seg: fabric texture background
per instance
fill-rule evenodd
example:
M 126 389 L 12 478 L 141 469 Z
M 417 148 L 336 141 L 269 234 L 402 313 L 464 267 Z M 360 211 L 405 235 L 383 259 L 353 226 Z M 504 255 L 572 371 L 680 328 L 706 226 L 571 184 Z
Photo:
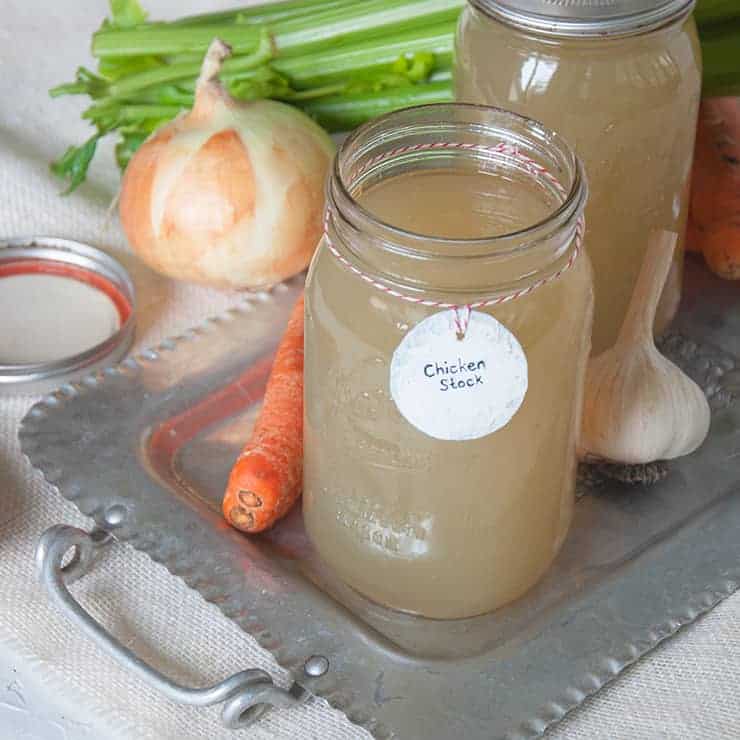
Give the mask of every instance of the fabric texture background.
M 50 101 L 46 89 L 72 77 L 77 66 L 87 62 L 90 35 L 108 9 L 104 0 L 53 2 L 46 0 L 0 0 L 0 235 L 46 234 L 85 240 L 115 254 L 130 269 L 138 291 L 139 325 L 137 347 L 149 346 L 237 303 L 237 296 L 172 283 L 156 276 L 131 258 L 116 219 L 107 214 L 119 181 L 110 150 L 101 152 L 92 169 L 90 181 L 69 198 L 59 198 L 60 185 L 49 174 L 48 163 L 71 143 L 80 143 L 89 133 L 79 118 L 82 101 L 73 97 Z M 59 496 L 22 457 L 17 440 L 17 425 L 34 398 L 0 398 L 0 635 L 49 687 L 92 718 L 101 738 L 207 740 L 224 738 L 354 740 L 370 737 L 321 700 L 290 711 L 274 712 L 254 729 L 232 734 L 221 727 L 217 708 L 193 709 L 176 706 L 142 684 L 80 635 L 51 607 L 36 580 L 32 559 L 36 542 L 46 527 L 61 522 L 89 528 L 89 522 Z M 736 595 L 641 661 L 550 731 L 548 737 L 589 739 L 740 738 L 740 595 Z M 204 685 L 246 667 L 263 667 L 284 685 L 289 677 L 254 641 L 162 567 L 127 546 L 119 545 L 72 591 L 123 642 L 172 677 L 193 685 Z M 149 10 L 159 17 L 233 6 L 234 0 L 146 0 Z

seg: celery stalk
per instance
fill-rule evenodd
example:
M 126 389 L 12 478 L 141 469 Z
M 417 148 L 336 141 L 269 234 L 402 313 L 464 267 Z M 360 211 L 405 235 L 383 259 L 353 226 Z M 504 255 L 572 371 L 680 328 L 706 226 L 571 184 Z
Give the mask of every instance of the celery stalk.
M 318 10 L 324 10 L 331 8 L 356 4 L 358 0 L 285 0 L 285 1 L 252 6 L 211 13 L 207 13 L 184 17 L 166 24 L 150 24 L 150 26 L 168 25 L 172 27 L 205 26 L 205 25 L 231 23 L 256 24 L 272 23 L 310 15 Z
M 465 0 L 364 0 L 345 7 L 332 8 L 278 23 L 270 27 L 275 46 L 281 57 L 324 48 L 360 37 L 365 39 L 385 33 L 390 29 L 399 31 L 447 20 L 454 23 Z M 92 47 L 93 55 L 99 58 L 129 56 L 169 55 L 198 52 L 204 53 L 215 36 L 230 44 L 235 54 L 254 52 L 259 42 L 261 31 L 257 26 L 232 24 L 197 27 L 174 27 L 170 25 L 147 29 L 134 28 L 114 29 L 104 28 L 94 34 Z
M 234 53 L 252 53 L 256 50 L 263 32 L 259 27 L 233 24 L 190 28 L 174 28 L 163 26 L 154 28 L 112 29 L 104 28 L 94 34 L 92 48 L 93 55 L 102 59 L 113 57 L 155 56 L 165 54 L 177 54 L 194 52 L 203 53 L 214 37 L 218 37 L 231 46 Z
M 108 96 L 116 98 L 124 98 L 144 89 L 156 86 L 164 83 L 197 77 L 201 66 L 199 62 L 163 65 L 124 77 L 112 83 L 108 89 Z M 252 70 L 262 65 L 272 57 L 272 48 L 268 37 L 263 35 L 259 46 L 253 53 L 236 57 L 226 60 L 223 66 L 223 75 Z
M 392 89 L 387 91 L 344 95 L 312 101 L 304 104 L 298 103 L 299 107 L 316 120 L 330 132 L 347 131 L 374 117 L 402 108 L 432 103 L 453 102 L 454 96 L 451 85 L 446 82 L 438 82 Z
M 449 21 L 422 29 L 410 30 L 387 37 L 382 37 L 336 48 L 283 59 L 278 57 L 271 65 L 277 72 L 286 76 L 293 86 L 299 90 L 332 83 L 359 75 L 366 77 L 382 71 L 389 72 L 400 57 L 410 58 L 417 53 L 430 53 L 434 55 L 434 70 L 452 66 L 454 51 L 454 39 Z
M 127 104 L 100 106 L 93 106 L 83 113 L 83 118 L 94 121 L 99 121 L 109 119 L 115 119 L 117 125 L 121 126 L 146 120 L 157 119 L 170 119 L 175 117 L 178 113 L 187 108 L 185 105 Z
M 465 4 L 464 0 L 363 0 L 356 8 L 318 13 L 309 22 L 298 20 L 276 26 L 274 30 L 274 40 L 280 56 L 286 57 L 328 47 L 335 44 L 344 43 L 351 39 L 367 39 L 387 34 L 389 30 L 398 32 L 409 29 L 418 29 L 424 26 L 447 21 L 455 25 L 460 11 Z

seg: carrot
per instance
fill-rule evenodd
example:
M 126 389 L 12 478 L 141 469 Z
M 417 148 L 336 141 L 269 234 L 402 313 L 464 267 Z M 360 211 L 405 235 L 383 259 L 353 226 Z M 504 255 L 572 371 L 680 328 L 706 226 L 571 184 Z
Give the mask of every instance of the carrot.
M 304 300 L 302 295 L 296 304 L 277 352 L 266 388 L 263 405 L 251 436 L 233 466 L 222 503 L 222 511 L 227 521 L 236 528 L 245 532 L 254 533 L 266 530 L 287 514 L 300 495 L 302 486 L 303 441 L 303 424 Z
M 692 188 L 690 208 L 691 238 L 703 253 L 708 266 L 719 276 L 730 279 L 740 279 L 740 98 L 705 98 L 701 103 L 692 177 Z

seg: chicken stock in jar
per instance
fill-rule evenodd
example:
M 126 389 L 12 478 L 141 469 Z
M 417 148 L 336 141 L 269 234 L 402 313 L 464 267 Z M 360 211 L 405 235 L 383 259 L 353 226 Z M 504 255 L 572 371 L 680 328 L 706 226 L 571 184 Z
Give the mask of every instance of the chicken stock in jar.
M 606 0 L 597 4 L 580 0 L 563 4 L 545 0 L 471 0 L 462 15 L 457 36 L 455 83 L 457 100 L 500 106 L 532 117 L 559 132 L 575 149 L 586 169 L 590 191 L 586 213 L 588 248 L 593 265 L 596 298 L 593 349 L 596 355 L 615 343 L 652 233 L 664 229 L 682 234 L 656 320 L 658 333 L 671 321 L 679 303 L 690 175 L 701 82 L 700 49 L 690 0 Z
M 306 287 L 304 516 L 308 534 L 323 560 L 349 585 L 379 604 L 435 618 L 458 618 L 491 611 L 523 594 L 545 573 L 563 543 L 572 515 L 582 383 L 590 345 L 592 294 L 590 265 L 581 243 L 586 187 L 581 165 L 560 136 L 529 119 L 484 106 L 436 105 L 402 110 L 365 125 L 346 141 L 337 156 L 329 185 L 326 235 L 312 262 Z

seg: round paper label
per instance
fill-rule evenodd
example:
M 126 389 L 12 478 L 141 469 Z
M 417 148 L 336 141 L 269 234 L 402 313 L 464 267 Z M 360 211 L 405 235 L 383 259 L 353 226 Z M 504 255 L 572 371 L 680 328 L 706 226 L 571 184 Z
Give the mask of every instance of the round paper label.
M 516 337 L 492 316 L 481 312 L 472 311 L 464 338 L 458 340 L 454 310 L 435 313 L 418 324 L 407 334 L 394 352 L 390 369 L 390 393 L 399 411 L 410 424 L 431 437 L 443 440 L 469 440 L 483 437 L 504 427 L 520 408 L 528 388 L 528 369 L 526 356 Z

